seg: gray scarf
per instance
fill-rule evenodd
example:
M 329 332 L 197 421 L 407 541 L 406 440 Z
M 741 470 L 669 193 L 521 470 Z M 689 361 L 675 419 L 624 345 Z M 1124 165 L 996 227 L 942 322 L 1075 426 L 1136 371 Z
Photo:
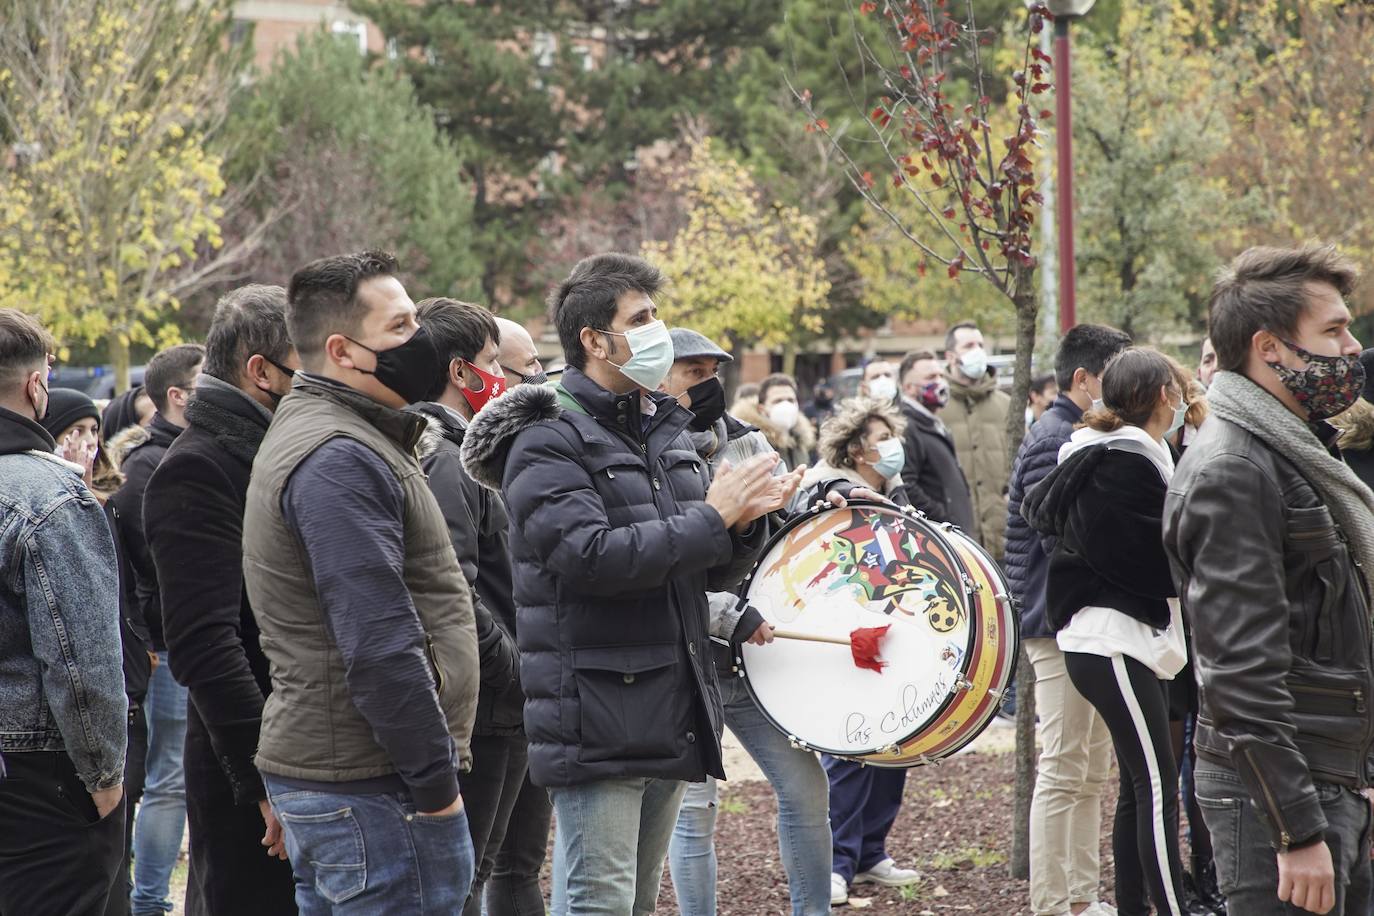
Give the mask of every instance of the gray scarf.
M 1223 371 L 1216 374 L 1207 395 L 1208 403 L 1219 417 L 1235 424 L 1259 438 L 1272 450 L 1288 459 L 1298 471 L 1317 491 L 1330 511 L 1338 527 L 1349 539 L 1354 555 L 1367 571 L 1374 572 L 1374 494 L 1344 462 L 1332 456 L 1307 424 L 1266 391 L 1243 375 Z

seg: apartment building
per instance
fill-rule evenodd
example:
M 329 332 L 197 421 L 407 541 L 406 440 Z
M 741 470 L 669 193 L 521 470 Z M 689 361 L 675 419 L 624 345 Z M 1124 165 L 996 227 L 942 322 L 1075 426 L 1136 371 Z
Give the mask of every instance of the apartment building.
M 291 48 L 302 33 L 324 26 L 334 33 L 357 41 L 360 52 L 382 52 L 386 41 L 379 29 L 340 0 L 242 0 L 235 5 L 235 40 L 247 40 L 251 28 L 255 61 L 259 68 L 266 68 L 281 49 Z

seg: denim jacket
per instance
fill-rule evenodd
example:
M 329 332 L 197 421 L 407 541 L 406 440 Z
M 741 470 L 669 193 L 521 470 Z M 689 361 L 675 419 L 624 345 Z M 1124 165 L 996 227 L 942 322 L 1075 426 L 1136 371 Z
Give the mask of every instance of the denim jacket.
M 76 466 L 38 448 L 3 447 L 42 429 L 6 410 L 0 413 L 0 754 L 65 750 L 88 791 L 106 789 L 122 783 L 127 733 L 128 702 L 124 690 L 119 630 L 118 579 L 113 540 L 100 505 L 83 482 Z

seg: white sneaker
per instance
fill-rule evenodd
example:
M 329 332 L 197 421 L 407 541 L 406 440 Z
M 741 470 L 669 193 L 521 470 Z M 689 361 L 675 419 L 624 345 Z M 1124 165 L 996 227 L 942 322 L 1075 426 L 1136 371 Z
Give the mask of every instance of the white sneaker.
M 1088 906 L 1079 916 L 1118 916 L 1116 908 L 1100 901 L 1096 901 Z
M 889 857 L 865 872 L 857 874 L 853 880 L 853 884 L 872 883 L 890 887 L 908 886 L 920 882 L 920 874 L 914 870 L 898 868 L 893 859 Z
M 830 902 L 832 906 L 845 904 L 848 900 L 848 886 L 842 876 L 836 873 L 832 873 L 831 880 L 831 895 Z

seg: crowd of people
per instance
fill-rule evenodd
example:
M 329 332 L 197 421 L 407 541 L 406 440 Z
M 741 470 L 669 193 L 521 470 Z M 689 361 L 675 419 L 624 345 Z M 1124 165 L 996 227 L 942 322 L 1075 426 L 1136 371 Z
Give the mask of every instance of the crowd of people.
M 943 349 L 866 362 L 855 398 L 772 374 L 728 405 L 722 372 L 735 356 L 705 335 L 657 319 L 661 274 L 641 258 L 605 253 L 579 261 L 548 303 L 566 366 L 552 381 L 527 330 L 476 305 L 442 297 L 413 302 L 390 255 L 372 251 L 312 261 L 283 287 L 249 284 L 220 299 L 204 343 L 168 347 L 150 360 L 143 384 L 100 409 L 86 394 L 47 385 L 55 340 L 30 315 L 0 308 L 0 915 L 169 913 L 172 872 L 189 833 L 188 914 L 640 914 L 653 912 L 666 863 L 683 916 L 717 912 L 716 816 L 727 725 L 776 792 L 779 850 L 794 916 L 824 914 L 859 885 L 908 886 L 921 875 L 886 852 L 907 774 L 800 748 L 770 722 L 741 679 L 741 646 L 771 644 L 774 628 L 740 596 L 741 583 L 786 519 L 812 506 L 884 499 L 965 531 L 1005 572 L 1034 676 L 1040 758 L 1031 814 L 1031 909 L 1038 916 L 1370 913 L 1374 663 L 1367 568 L 1374 568 L 1374 407 L 1346 301 L 1358 274 L 1333 248 L 1247 250 L 1216 282 L 1197 373 L 1111 327 L 1079 324 L 1059 340 L 1052 373 L 1033 380 L 1020 451 L 1009 454 L 1007 396 L 974 323 L 951 326 Z M 1114 758 L 1121 778 L 1112 831 L 1115 906 L 1101 899 L 1101 800 Z M 1190 860 L 1181 858 L 1180 810 L 1187 811 Z

